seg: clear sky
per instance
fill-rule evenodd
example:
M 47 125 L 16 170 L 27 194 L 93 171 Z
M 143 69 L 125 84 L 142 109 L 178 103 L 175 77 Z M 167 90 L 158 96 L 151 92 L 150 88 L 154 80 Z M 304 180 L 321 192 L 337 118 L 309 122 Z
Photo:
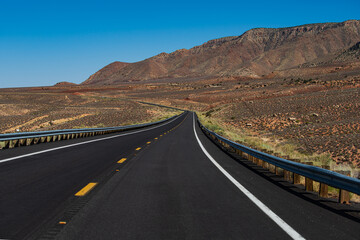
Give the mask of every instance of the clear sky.
M 114 61 L 134 62 L 142 60 L 162 52 L 170 52 L 183 48 L 190 48 L 216 38 L 240 35 L 251 28 L 260 27 L 286 27 L 310 23 L 329 22 L 339 22 L 351 19 L 360 19 L 360 0 L 324 1 L 309 0 L 293 1 L 266 1 L 262 0 L 252 1 L 209 0 L 205 1 L 188 0 L 176 1 L 147 1 L 69 0 L 0 0 L 0 88 L 11 87 L 40 86 L 49 86 L 61 81 L 80 83 L 102 67 Z

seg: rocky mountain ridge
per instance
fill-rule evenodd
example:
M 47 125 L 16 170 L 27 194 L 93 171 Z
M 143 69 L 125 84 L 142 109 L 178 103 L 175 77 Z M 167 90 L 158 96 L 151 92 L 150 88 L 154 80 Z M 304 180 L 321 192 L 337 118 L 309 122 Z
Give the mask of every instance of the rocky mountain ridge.
M 339 23 L 329 23 L 309 24 L 300 26 L 283 28 L 260 28 L 252 29 L 239 36 L 226 37 L 212 40 L 190 49 L 182 49 L 169 53 L 162 53 L 139 62 L 131 63 L 113 62 L 89 77 L 83 84 L 114 84 L 129 81 L 139 81 L 152 79 L 188 77 L 221 76 L 243 76 L 257 78 L 278 70 L 284 70 L 294 68 L 338 52 L 345 51 L 360 41 L 360 20 L 350 20 Z

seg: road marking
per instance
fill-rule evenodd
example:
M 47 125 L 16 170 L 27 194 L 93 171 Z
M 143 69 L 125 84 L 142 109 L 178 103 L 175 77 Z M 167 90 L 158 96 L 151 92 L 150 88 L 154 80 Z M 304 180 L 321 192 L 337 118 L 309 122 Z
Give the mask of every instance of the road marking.
M 304 238 L 283 220 L 271 210 L 257 198 L 243 186 L 234 178 L 223 168 L 216 161 L 207 151 L 201 142 L 196 132 L 195 125 L 195 117 L 193 113 L 193 127 L 194 133 L 200 147 L 204 153 L 208 158 L 226 177 L 242 192 L 257 206 L 269 217 L 281 228 L 293 239 L 299 240 Z
M 64 221 L 60 221 L 59 224 L 64 225 L 68 223 Z
M 135 151 L 139 151 L 141 148 L 141 147 L 139 147 L 135 149 L 137 150 Z
M 156 138 L 158 137 L 154 138 L 156 140 L 159 138 Z
M 127 160 L 127 158 L 123 158 L 121 159 L 116 163 L 122 163 Z
M 163 135 L 160 135 L 161 138 Z
M 90 191 L 98 184 L 96 183 L 90 183 L 88 184 L 78 192 L 74 195 L 77 196 L 84 196 Z
M 150 144 L 151 142 L 152 141 L 148 141 L 147 144 Z
M 161 127 L 174 121 L 180 117 L 179 115 L 178 117 L 177 117 L 169 122 L 165 123 L 161 125 L 146 129 L 144 129 L 128 133 L 124 133 L 120 135 L 113 136 L 101 138 L 73 144 L 63 146 L 50 149 L 48 149 L 36 152 L 26 154 L 18 156 L 0 160 L 0 163 L 2 163 L 18 159 L 31 156 L 40 154 L 53 151 L 67 148 L 80 145 L 96 142 L 110 139 L 138 133 L 151 130 L 157 128 Z

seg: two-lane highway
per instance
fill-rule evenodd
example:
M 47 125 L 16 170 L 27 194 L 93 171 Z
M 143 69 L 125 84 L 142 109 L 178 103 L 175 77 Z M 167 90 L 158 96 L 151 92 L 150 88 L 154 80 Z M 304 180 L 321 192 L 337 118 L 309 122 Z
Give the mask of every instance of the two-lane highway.
M 131 155 L 136 152 L 136 148 L 143 146 L 150 140 L 178 125 L 186 117 L 182 116 L 164 124 L 122 133 L 85 138 L 42 144 L 0 151 L 0 239 L 22 239 L 26 237 L 63 209 L 71 201 L 70 197 L 85 185 L 116 165 L 118 160 Z
M 225 153 L 207 138 L 196 124 L 193 113 L 188 113 L 172 122 L 156 128 L 142 132 L 57 150 L 15 160 L 0 165 L 1 195 L 1 203 L 0 238 L 20 239 L 35 231 L 47 222 L 52 223 L 41 232 L 44 238 L 69 239 L 307 239 L 359 239 L 360 231 L 358 220 L 349 218 L 300 197 L 269 181 Z M 66 214 L 65 207 L 75 203 L 67 200 L 88 183 L 96 182 L 105 171 L 116 171 L 110 167 L 114 164 L 121 166 L 104 184 L 95 187 L 90 198 L 71 219 L 63 219 Z

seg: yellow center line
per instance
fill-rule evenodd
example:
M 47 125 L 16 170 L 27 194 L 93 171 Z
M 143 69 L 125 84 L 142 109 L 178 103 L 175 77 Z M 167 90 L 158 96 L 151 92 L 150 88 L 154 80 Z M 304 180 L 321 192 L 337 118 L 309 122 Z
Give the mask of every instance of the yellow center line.
M 98 184 L 96 183 L 90 183 L 88 184 L 78 192 L 74 195 L 77 196 L 84 196 L 90 191 Z
M 64 221 L 60 221 L 59 224 L 65 225 L 67 223 Z
M 127 158 L 123 158 L 121 159 L 116 163 L 122 163 L 127 160 Z
M 162 137 L 162 135 L 159 136 Z
M 150 141 L 148 142 L 146 143 L 149 144 L 152 142 Z
M 158 138 L 155 138 L 156 141 Z
M 141 147 L 139 147 L 135 149 L 137 150 L 135 151 L 139 151 L 141 148 Z

